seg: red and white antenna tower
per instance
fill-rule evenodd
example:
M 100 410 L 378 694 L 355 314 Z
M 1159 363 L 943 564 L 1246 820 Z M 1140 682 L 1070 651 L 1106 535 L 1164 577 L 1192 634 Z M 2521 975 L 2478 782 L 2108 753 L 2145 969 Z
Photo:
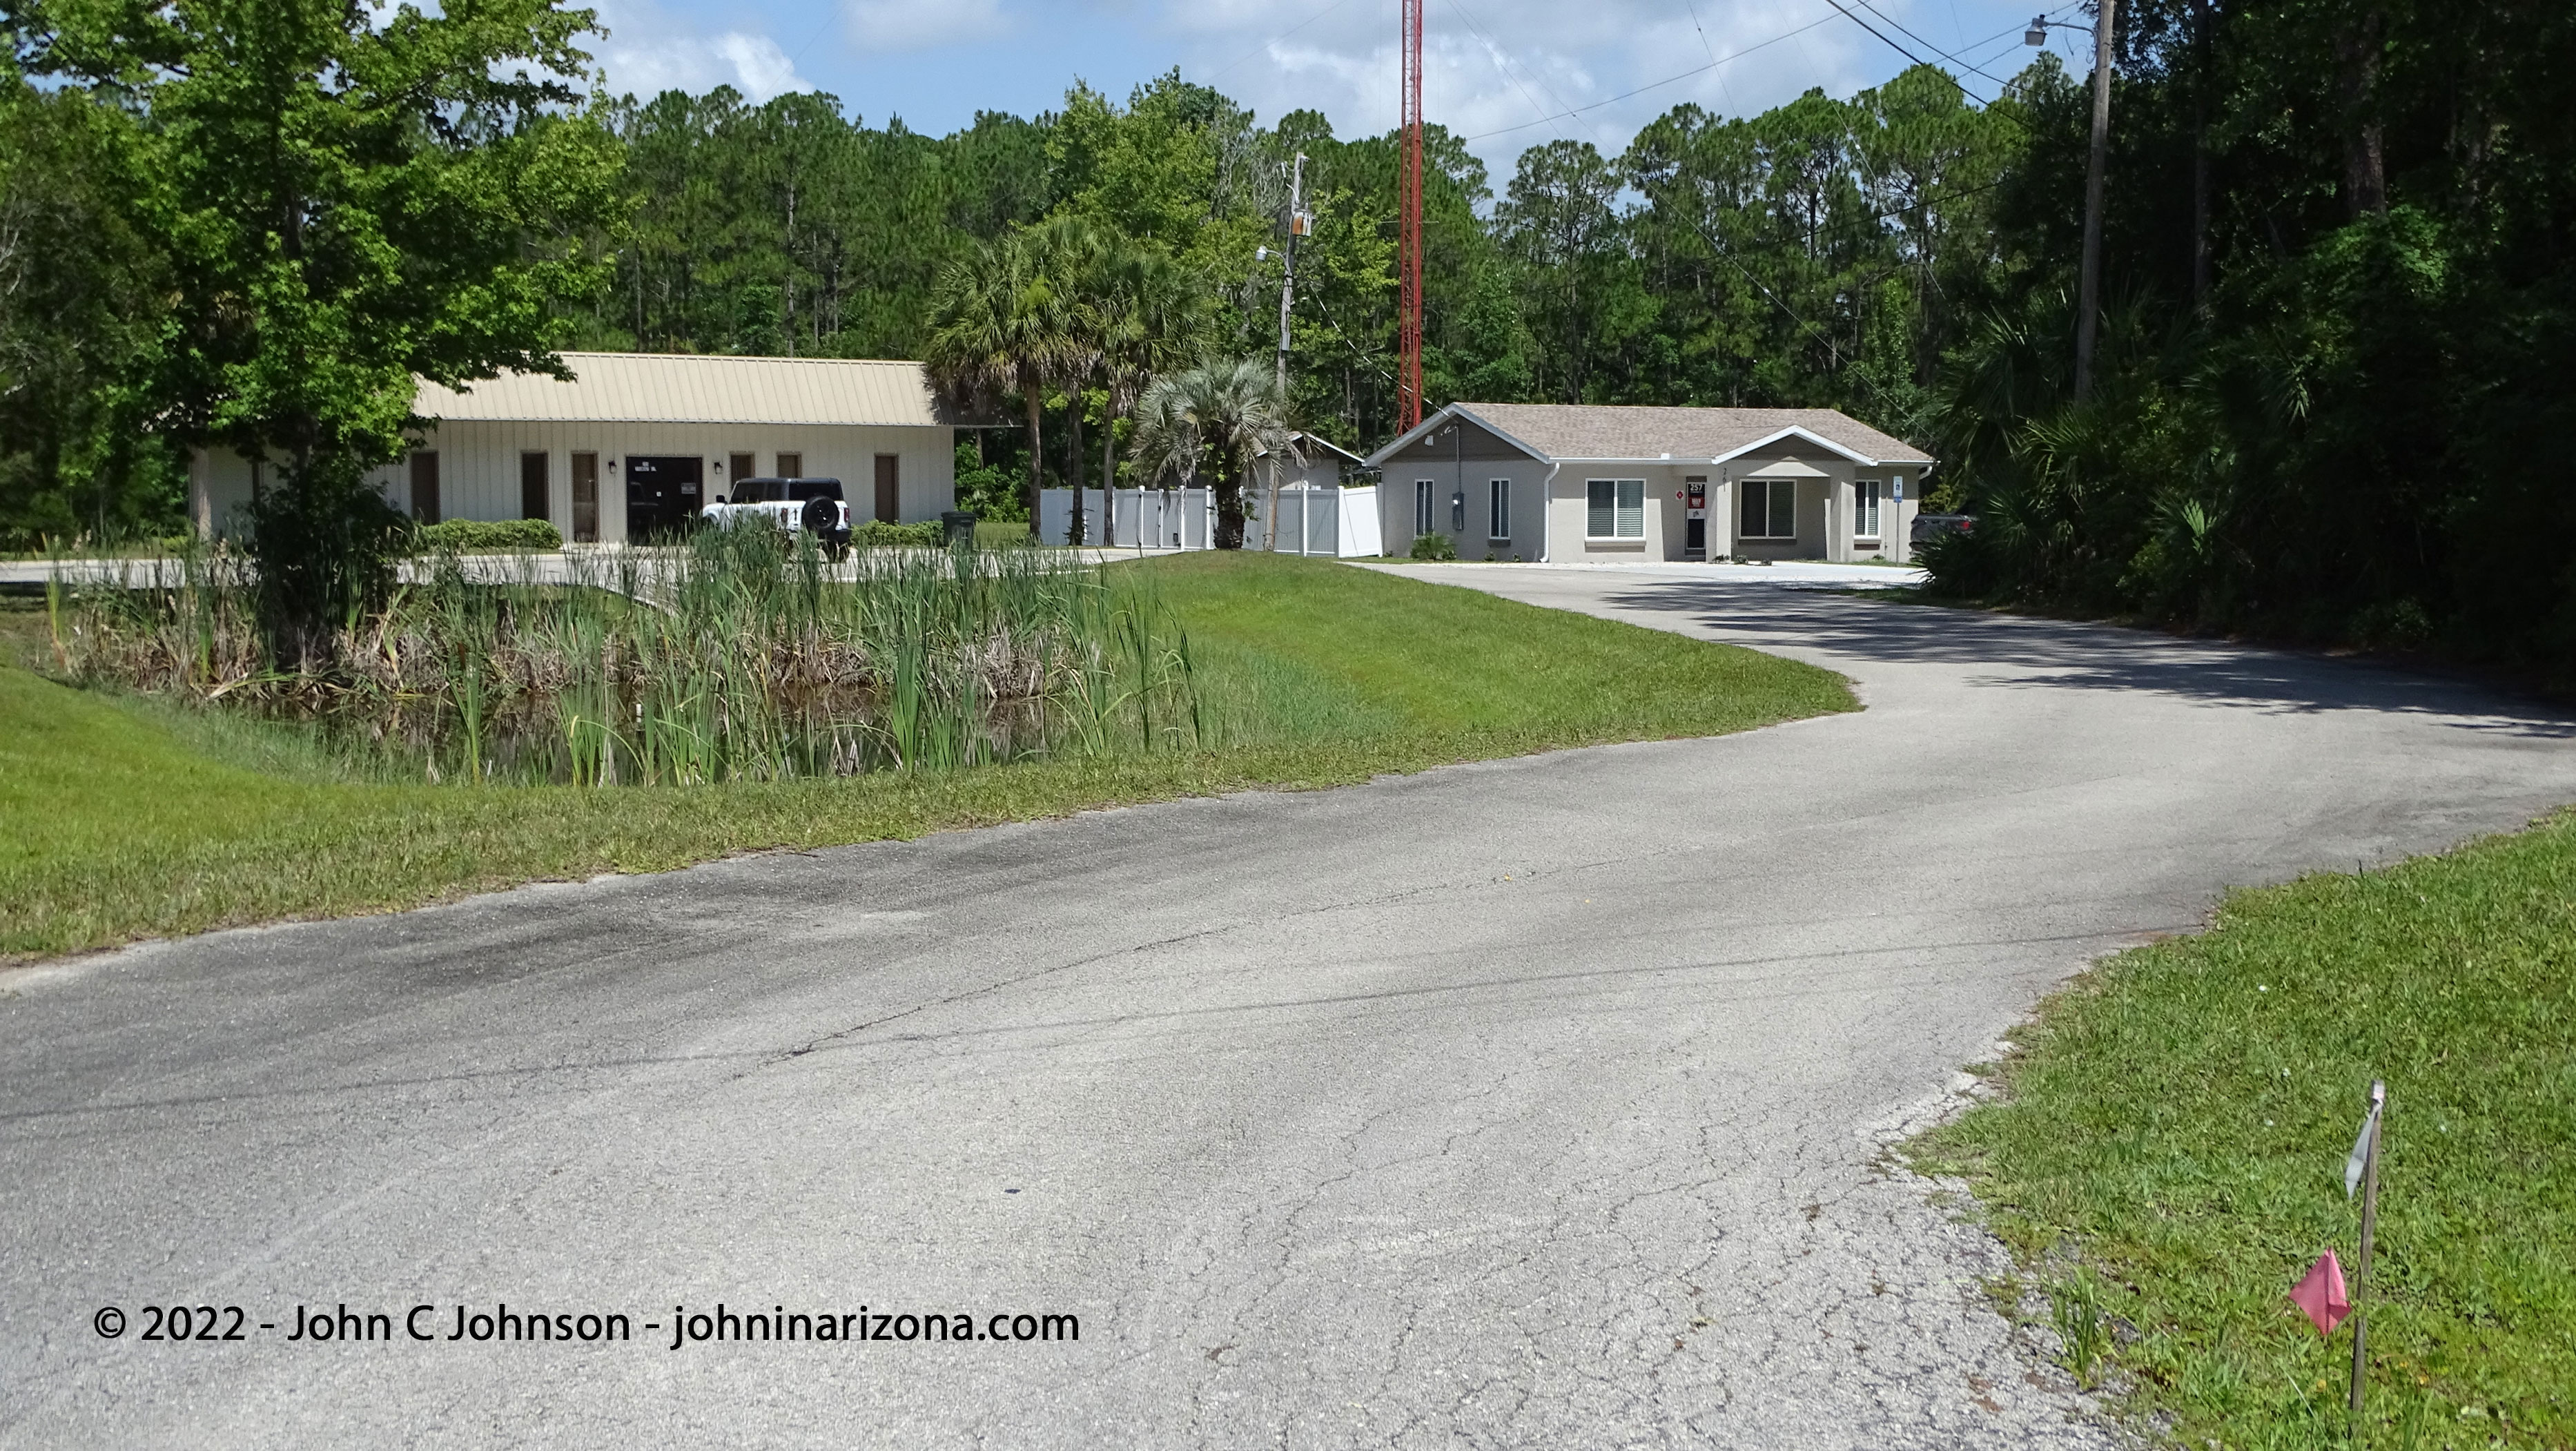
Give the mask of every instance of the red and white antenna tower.
M 1409 431 L 1420 423 L 1423 411 L 1421 361 L 1423 332 L 1422 245 L 1423 102 L 1422 83 L 1423 0 L 1401 0 L 1403 93 L 1402 108 L 1403 154 L 1401 165 L 1399 258 L 1400 288 L 1398 399 L 1398 431 Z

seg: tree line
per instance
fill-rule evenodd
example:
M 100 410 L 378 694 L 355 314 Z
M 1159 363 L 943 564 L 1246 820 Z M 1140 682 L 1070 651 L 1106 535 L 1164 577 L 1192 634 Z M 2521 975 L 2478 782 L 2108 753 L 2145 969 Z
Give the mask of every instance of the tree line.
M 1815 91 L 1754 117 L 1675 106 L 1614 155 L 1568 136 L 1531 145 L 1500 180 L 1442 127 L 1427 134 L 1425 387 L 1430 399 L 1838 407 L 1935 453 L 1940 502 L 1980 521 L 1934 553 L 1939 585 L 1965 593 L 2323 639 L 2448 646 L 2561 664 L 2576 647 L 2576 578 L 2562 551 L 2515 552 L 2576 522 L 2538 447 L 2568 420 L 2571 28 L 2562 6 L 2519 0 L 2463 9 L 2379 0 L 2139 0 L 2119 9 L 2103 340 L 2093 393 L 2076 399 L 2069 374 L 2090 86 L 2043 53 L 1984 104 L 1925 64 L 1844 101 Z M 351 274 L 275 271 L 298 226 L 285 196 L 219 198 L 277 170 L 254 143 L 281 95 L 333 122 L 334 218 L 373 209 L 346 255 L 448 308 L 357 350 L 392 391 L 395 366 L 462 377 L 563 346 L 948 359 L 942 374 L 1011 426 L 971 434 L 960 490 L 985 513 L 1016 514 L 1036 484 L 1137 483 L 1158 466 L 1136 445 L 1152 380 L 1271 351 L 1293 159 L 1303 154 L 1306 210 L 1281 420 L 1365 450 L 1394 428 L 1396 137 L 1342 137 L 1314 110 L 1260 121 L 1220 92 L 1167 74 L 1118 99 L 1076 83 L 1057 110 L 929 136 L 806 93 L 753 104 L 731 90 L 611 100 L 579 93 L 579 12 L 521 0 L 440 52 L 396 55 L 446 19 L 386 28 L 205 11 L 195 40 L 55 0 L 0 0 L 17 72 L 0 107 L 0 526 L 11 538 L 175 524 L 177 449 L 276 417 L 270 345 L 311 348 L 393 296 Z M 1019 358 L 972 351 L 973 299 L 1021 268 L 1087 319 Z M 171 68 L 169 57 L 263 25 L 281 33 L 265 90 Z M 440 106 L 398 96 L 398 76 L 491 61 L 475 45 L 566 64 L 536 91 L 451 75 Z M 240 320 L 330 294 L 318 332 Z M 191 221 L 219 210 L 233 270 L 209 272 Z M 378 452 L 400 423 L 389 391 L 357 432 Z M 447 228 L 472 241 L 466 266 L 444 263 Z M 209 129 L 187 106 L 239 108 Z M 479 215 L 420 211 L 433 194 Z

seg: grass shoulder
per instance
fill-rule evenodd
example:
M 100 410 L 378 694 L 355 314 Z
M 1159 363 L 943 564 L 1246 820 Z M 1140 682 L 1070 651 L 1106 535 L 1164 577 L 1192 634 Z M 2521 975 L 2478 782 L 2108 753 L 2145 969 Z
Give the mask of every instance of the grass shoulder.
M 2110 957 L 2046 1003 L 1994 1073 L 2004 1094 L 1916 1142 L 1918 1166 L 1968 1177 L 1991 1224 L 2059 1300 L 2136 1331 L 2100 1339 L 2135 1409 L 2169 1421 L 2183 1445 L 2342 1446 L 2351 1330 L 2325 1342 L 2287 1303 L 2286 1290 L 2325 1248 L 2353 1264 L 2359 1207 L 2344 1196 L 2341 1169 L 2373 1077 L 2390 1086 L 2376 1259 L 2369 1291 L 2372 1398 L 2362 1445 L 2566 1447 L 2576 1434 L 2576 1120 L 2576 812 L 2445 854 L 2359 875 L 2327 874 L 2230 896 L 2206 932 Z
M 682 787 L 438 785 L 355 774 L 295 731 L 48 680 L 42 609 L 14 601 L 0 621 L 20 665 L 0 668 L 0 842 L 0 957 L 26 957 L 256 922 L 393 910 L 529 881 L 667 869 L 739 852 L 846 844 L 1195 795 L 1336 786 L 1437 765 L 1614 741 L 1717 734 L 1858 706 L 1832 673 L 1744 650 L 1316 561 L 1264 556 L 1204 554 L 1118 566 L 1147 571 L 1189 636 L 1204 694 L 1221 718 L 1217 748 L 1123 756 L 1072 756 L 947 772 Z

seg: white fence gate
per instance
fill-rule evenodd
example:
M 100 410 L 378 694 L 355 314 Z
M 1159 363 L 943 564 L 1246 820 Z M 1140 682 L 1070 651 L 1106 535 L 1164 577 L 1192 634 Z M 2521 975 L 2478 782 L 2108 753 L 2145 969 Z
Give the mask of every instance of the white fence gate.
M 1107 493 L 1085 489 L 1083 501 L 1084 541 L 1086 547 L 1205 549 L 1213 546 L 1215 520 L 1212 492 L 1202 487 L 1167 490 L 1120 489 Z M 1050 489 L 1040 491 L 1040 539 L 1046 544 L 1067 545 L 1072 517 L 1072 490 Z M 1109 506 L 1111 518 L 1103 520 L 1104 505 Z
M 1299 485 L 1283 488 L 1279 495 L 1279 526 L 1274 535 L 1266 520 L 1270 494 L 1266 488 L 1246 489 L 1246 548 L 1327 557 L 1371 557 L 1384 553 L 1375 486 L 1356 488 Z M 1212 491 L 1201 487 L 1166 490 L 1084 490 L 1084 544 L 1091 547 L 1195 550 L 1213 548 L 1216 520 Z M 1040 496 L 1040 538 L 1047 544 L 1067 545 L 1072 517 L 1072 490 L 1047 489 Z
M 1282 488 L 1278 495 L 1278 519 L 1275 531 L 1268 521 L 1269 490 L 1249 491 L 1246 548 L 1329 557 L 1375 556 L 1383 553 L 1375 486 L 1348 488 L 1299 484 Z

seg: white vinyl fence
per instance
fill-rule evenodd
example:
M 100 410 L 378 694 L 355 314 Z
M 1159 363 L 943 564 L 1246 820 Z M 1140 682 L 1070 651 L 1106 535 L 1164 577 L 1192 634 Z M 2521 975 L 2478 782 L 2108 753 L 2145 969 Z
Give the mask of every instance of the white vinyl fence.
M 1284 487 L 1279 494 L 1279 522 L 1275 534 L 1268 524 L 1269 490 L 1247 489 L 1246 548 L 1329 557 L 1373 556 L 1383 553 L 1375 486 L 1351 489 L 1301 486 Z M 1213 548 L 1216 518 L 1212 491 L 1201 487 L 1166 490 L 1084 490 L 1084 543 L 1090 547 L 1166 549 Z M 1067 544 L 1072 516 L 1072 490 L 1050 489 L 1040 491 L 1040 537 L 1046 544 Z
M 1087 547 L 1202 549 L 1213 547 L 1215 520 L 1212 492 L 1201 487 L 1169 490 L 1121 489 L 1105 494 L 1098 490 L 1084 490 L 1084 542 Z M 1041 490 L 1039 520 L 1042 543 L 1067 545 L 1072 514 L 1072 491 L 1067 489 Z M 1104 521 L 1104 504 L 1115 516 Z
M 1278 495 L 1278 515 L 1275 531 L 1267 518 L 1271 498 L 1267 488 L 1248 492 L 1247 548 L 1330 557 L 1376 556 L 1383 553 L 1376 486 L 1347 487 L 1298 485 L 1282 488 Z

